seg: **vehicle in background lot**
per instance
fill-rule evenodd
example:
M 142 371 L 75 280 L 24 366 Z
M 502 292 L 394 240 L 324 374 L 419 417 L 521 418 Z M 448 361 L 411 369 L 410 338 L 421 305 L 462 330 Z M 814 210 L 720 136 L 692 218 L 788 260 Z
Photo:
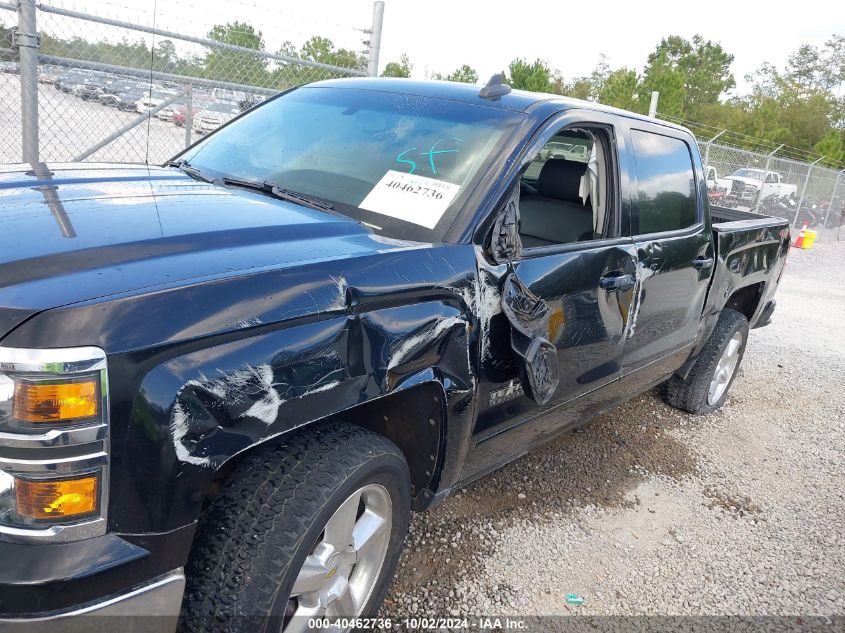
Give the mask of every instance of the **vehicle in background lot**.
M 169 122 L 173 120 L 173 116 L 176 108 L 180 106 L 185 107 L 183 102 L 181 105 L 179 102 L 174 101 L 174 102 L 160 110 L 153 116 L 163 121 Z
M 148 93 L 136 102 L 136 112 L 143 114 L 154 109 L 160 105 L 168 99 L 172 98 L 177 93 L 172 91 L 160 90 L 155 89 Z
M 47 84 L 49 85 L 54 84 L 56 80 L 63 70 L 63 69 L 59 67 L 42 65 L 43 66 L 39 66 L 38 75 L 38 79 L 39 83 Z
M 732 181 L 719 177 L 718 173 L 715 167 L 705 165 L 705 178 L 708 194 L 708 198 L 711 204 L 723 205 L 726 202 L 731 186 Z
M 315 83 L 280 94 L 212 133 L 162 167 L 92 164 L 16 165 L 1 171 L 0 235 L 0 607 L 0 624 L 12 631 L 82 630 L 80 614 L 156 614 L 162 631 L 182 608 L 182 632 L 306 631 L 309 618 L 375 616 L 397 566 L 412 509 L 421 511 L 535 446 L 658 384 L 668 404 L 692 413 L 707 414 L 723 405 L 743 356 L 750 328 L 768 324 L 790 241 L 787 221 L 708 205 L 703 167 L 693 134 L 673 124 L 562 97 L 510 91 L 499 79 L 482 88 L 462 83 L 351 78 Z M 548 148 L 567 143 L 586 146 L 590 163 L 551 156 Z M 98 618 L 97 630 L 126 630 L 120 618 Z
M 83 84 L 86 80 L 90 78 L 91 73 L 86 71 L 70 71 L 59 75 L 54 82 L 54 87 L 62 92 L 67 93 L 72 92 L 74 88 Z
M 131 94 L 135 97 L 131 102 L 133 108 L 136 101 L 143 96 L 143 88 L 134 82 L 122 81 L 124 82 L 115 82 L 107 87 L 103 93 L 99 96 L 98 101 L 103 105 L 114 107 L 118 107 L 123 100 L 121 95 L 127 95 Z
M 734 207 L 739 206 L 756 207 L 758 200 L 773 197 L 784 197 L 795 196 L 797 192 L 797 185 L 785 183 L 778 172 L 747 168 L 741 168 L 723 180 L 730 182 L 730 186 L 726 199 L 727 205 Z
M 101 75 L 93 75 L 74 87 L 71 93 L 87 101 L 98 101 L 101 96 L 109 91 L 115 84 L 114 79 L 105 77 Z
M 187 104 L 178 104 L 174 109 L 171 119 L 176 126 L 180 127 L 185 125 L 186 120 L 187 108 Z M 196 116 L 198 112 L 202 111 L 207 103 L 208 102 L 198 102 L 194 99 L 191 112 L 192 118 Z
M 18 63 L 13 61 L 2 61 L 0 64 L 0 72 L 4 73 L 13 74 L 17 74 L 20 72 Z
M 258 95 L 248 94 L 238 101 L 238 105 L 241 111 L 245 111 L 265 101 L 267 97 L 264 95 Z
M 214 101 L 209 103 L 200 111 L 193 116 L 193 130 L 199 134 L 204 134 L 213 131 L 236 116 L 241 112 L 239 105 L 235 102 L 225 101 Z

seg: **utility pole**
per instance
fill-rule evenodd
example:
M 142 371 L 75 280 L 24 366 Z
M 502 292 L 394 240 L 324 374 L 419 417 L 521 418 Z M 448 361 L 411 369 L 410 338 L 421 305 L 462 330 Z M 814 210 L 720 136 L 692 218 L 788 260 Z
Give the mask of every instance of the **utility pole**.
M 18 26 L 14 33 L 14 44 L 18 51 L 21 92 L 22 154 L 22 162 L 39 163 L 38 97 L 38 56 L 39 38 L 36 25 L 36 7 L 35 0 L 18 0 Z
M 368 58 L 367 75 L 373 77 L 377 77 L 378 73 L 379 57 L 382 29 L 384 10 L 384 1 L 378 0 L 373 5 L 372 25 L 369 31 L 368 50 Z
M 653 118 L 656 117 L 657 111 L 657 107 L 659 96 L 659 92 L 654 90 L 651 94 L 651 99 L 649 109 L 648 116 Z

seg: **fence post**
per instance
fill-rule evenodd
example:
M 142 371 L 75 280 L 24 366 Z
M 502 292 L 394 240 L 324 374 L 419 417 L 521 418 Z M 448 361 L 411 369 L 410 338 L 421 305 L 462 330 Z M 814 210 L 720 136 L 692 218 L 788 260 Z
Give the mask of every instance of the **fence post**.
M 822 229 L 826 228 L 827 223 L 829 216 L 834 204 L 836 197 L 836 193 L 840 183 L 843 171 L 845 170 L 840 170 L 837 174 L 837 176 L 833 190 L 831 196 L 827 211 L 822 224 Z M 841 225 L 842 218 L 840 218 L 840 223 Z
M 190 146 L 192 138 L 193 109 L 192 100 L 192 84 L 188 84 L 186 88 L 186 102 L 185 119 L 184 123 L 185 127 L 185 147 Z
M 372 25 L 370 30 L 367 73 L 369 77 L 378 77 L 378 69 L 380 46 L 384 9 L 384 1 L 378 0 L 373 4 L 373 10 Z
M 709 165 L 710 150 L 713 142 L 726 132 L 726 130 L 722 130 L 716 135 L 707 142 L 705 152 L 704 160 L 704 164 L 705 168 Z
M 767 155 L 765 164 L 763 177 L 763 181 L 761 181 L 761 187 L 759 195 L 758 193 L 757 201 L 754 212 L 754 213 L 760 214 L 760 207 L 763 198 L 762 193 L 765 185 L 765 181 L 766 175 L 769 170 L 770 165 L 772 156 L 785 146 L 781 143 L 774 151 Z
M 796 212 L 795 218 L 792 225 L 793 228 L 797 227 L 798 220 L 800 213 L 801 208 L 804 200 L 806 191 L 813 169 L 817 163 L 824 159 L 821 157 L 812 163 L 811 163 L 808 171 L 802 191 Z
M 38 52 L 39 40 L 36 23 L 36 7 L 35 0 L 18 0 L 18 26 L 14 33 L 14 44 L 18 51 L 21 92 L 22 152 L 22 158 L 23 162 L 35 163 L 39 161 L 38 98 Z

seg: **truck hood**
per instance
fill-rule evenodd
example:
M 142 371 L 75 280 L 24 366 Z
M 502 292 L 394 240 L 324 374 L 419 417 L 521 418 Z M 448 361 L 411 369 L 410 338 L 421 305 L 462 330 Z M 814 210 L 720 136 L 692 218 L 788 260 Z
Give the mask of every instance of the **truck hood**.
M 723 178 L 726 180 L 732 181 L 734 180 L 742 182 L 746 184 L 758 187 L 758 188 L 762 186 L 762 181 L 752 178 L 747 177 L 731 176 L 727 176 Z
M 38 311 L 91 299 L 179 283 L 264 269 L 283 268 L 304 262 L 338 258 L 420 245 L 379 238 L 351 219 L 309 209 L 246 190 L 228 188 L 195 181 L 174 168 L 96 164 L 25 164 L 0 168 L 0 338 Z

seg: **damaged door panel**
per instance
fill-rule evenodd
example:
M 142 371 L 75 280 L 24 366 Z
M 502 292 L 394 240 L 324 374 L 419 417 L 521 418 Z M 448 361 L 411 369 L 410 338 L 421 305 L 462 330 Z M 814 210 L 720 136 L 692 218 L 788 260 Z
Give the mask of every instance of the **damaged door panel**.
M 550 308 L 543 300 L 532 293 L 512 272 L 505 278 L 502 299 L 502 308 L 512 327 L 511 336 L 511 348 L 523 360 L 523 371 L 529 387 L 527 394 L 538 404 L 543 405 L 550 401 L 559 383 L 559 372 L 556 348 L 548 339 Z
M 525 425 L 527 436 L 534 437 L 533 427 L 544 423 L 536 417 L 538 404 L 547 407 L 573 401 L 617 381 L 621 375 L 625 333 L 631 313 L 633 294 L 629 282 L 636 275 L 634 243 L 626 242 L 615 245 L 585 246 L 582 250 L 553 253 L 533 253 L 529 250 L 513 261 L 502 285 L 502 319 L 507 324 L 512 362 L 510 371 L 485 371 L 485 382 L 481 387 L 478 419 L 474 433 L 475 450 L 468 458 L 466 473 L 503 459 L 517 449 L 515 435 L 503 431 Z M 554 421 L 557 426 L 565 425 L 584 415 L 580 408 L 567 406 L 556 410 Z M 497 339 L 493 347 L 504 348 L 505 341 Z

